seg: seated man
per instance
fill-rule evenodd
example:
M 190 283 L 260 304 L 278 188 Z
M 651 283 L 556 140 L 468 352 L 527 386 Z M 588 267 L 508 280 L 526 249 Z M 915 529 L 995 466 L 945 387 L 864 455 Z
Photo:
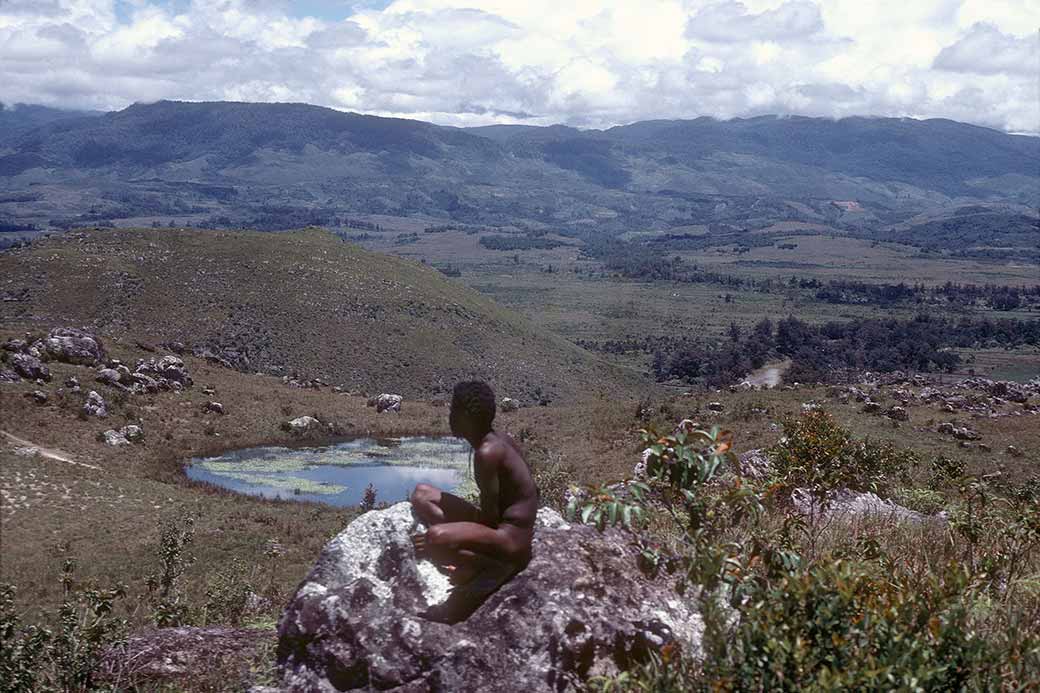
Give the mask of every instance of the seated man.
M 474 450 L 473 469 L 480 496 L 480 509 L 461 498 L 426 484 L 419 484 L 410 497 L 415 513 L 428 527 L 428 531 L 413 538 L 417 552 L 435 560 L 451 573 L 456 585 L 483 573 L 486 579 L 475 582 L 491 582 L 478 589 L 485 592 L 484 597 L 525 567 L 530 558 L 534 523 L 537 510 L 537 488 L 517 446 L 510 436 L 496 433 L 492 428 L 495 411 L 495 398 L 492 389 L 483 381 L 460 382 L 454 389 L 449 418 L 452 433 L 467 440 Z

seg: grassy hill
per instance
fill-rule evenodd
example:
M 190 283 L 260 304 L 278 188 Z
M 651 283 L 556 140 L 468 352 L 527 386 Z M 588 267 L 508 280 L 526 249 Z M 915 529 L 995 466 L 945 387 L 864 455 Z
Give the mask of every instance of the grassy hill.
M 610 368 L 585 351 L 560 338 L 536 331 L 525 319 L 419 263 L 365 251 L 318 229 L 279 234 L 177 230 L 89 230 L 52 238 L 0 255 L 3 295 L 0 319 L 8 325 L 49 326 L 56 324 L 87 324 L 105 335 L 155 344 L 175 341 L 245 356 L 249 370 L 327 380 L 353 390 L 398 392 L 409 396 L 446 394 L 456 380 L 475 376 L 489 380 L 500 393 L 532 402 L 613 391 L 636 383 L 635 376 Z

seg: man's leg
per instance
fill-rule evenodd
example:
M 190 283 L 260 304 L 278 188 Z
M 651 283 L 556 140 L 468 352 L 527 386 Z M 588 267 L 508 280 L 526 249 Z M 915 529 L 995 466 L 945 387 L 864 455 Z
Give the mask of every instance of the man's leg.
M 532 532 L 506 523 L 494 528 L 477 522 L 467 521 L 455 521 L 431 526 L 426 535 L 426 542 L 432 547 L 449 546 L 458 550 L 465 550 L 484 555 L 496 560 L 510 563 L 525 562 L 529 557 L 531 536 Z
M 414 511 L 421 521 L 428 526 L 432 526 L 449 522 L 476 522 L 479 518 L 479 511 L 475 506 L 459 497 L 442 491 L 434 486 L 426 484 L 417 485 L 410 498 Z

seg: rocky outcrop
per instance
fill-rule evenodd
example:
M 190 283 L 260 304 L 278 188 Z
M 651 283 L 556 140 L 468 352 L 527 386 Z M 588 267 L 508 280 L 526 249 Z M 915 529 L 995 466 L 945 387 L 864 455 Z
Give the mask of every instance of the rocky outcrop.
M 377 413 L 390 412 L 400 412 L 403 399 L 401 395 L 383 393 L 376 398 L 375 406 Z
M 195 345 L 192 350 L 192 355 L 227 368 L 247 372 L 251 371 L 251 363 L 246 354 L 239 350 L 234 348 L 215 345 Z
M 43 340 L 42 348 L 48 358 L 70 364 L 94 366 L 105 361 L 106 354 L 102 341 L 96 336 L 83 330 L 73 328 L 63 327 L 51 330 L 48 337 Z
M 116 370 L 112 368 L 104 368 L 99 370 L 95 380 L 98 382 L 107 385 L 117 387 L 121 387 L 120 378 L 120 373 Z
M 38 358 L 29 354 L 17 353 L 10 357 L 9 362 L 14 371 L 20 376 L 32 380 L 39 380 L 48 381 L 52 378 L 48 367 Z
M 88 394 L 87 398 L 83 406 L 83 413 L 87 416 L 93 416 L 99 418 L 105 418 L 109 415 L 106 402 L 97 392 L 92 390 Z
M 212 626 L 208 627 L 178 627 L 155 629 L 136 633 L 104 651 L 99 674 L 102 682 L 118 684 L 120 690 L 143 688 L 168 688 L 155 684 L 162 682 L 190 681 L 203 678 L 200 674 L 207 671 L 225 671 L 226 662 L 248 663 L 274 642 L 274 632 L 267 630 Z M 184 690 L 181 686 L 170 686 L 172 690 Z
M 803 514 L 822 514 L 829 517 L 848 518 L 867 516 L 901 522 L 919 523 L 926 521 L 928 517 L 891 501 L 881 498 L 874 493 L 853 491 L 849 489 L 840 489 L 828 493 L 825 499 L 814 499 L 809 490 L 800 488 L 792 492 L 791 499 L 795 507 Z
M 668 580 L 651 580 L 637 570 L 637 553 L 623 533 L 568 525 L 553 511 L 540 510 L 531 563 L 480 604 L 466 603 L 467 587 L 451 591 L 448 579 L 429 561 L 416 559 L 409 537 L 421 529 L 406 502 L 384 510 L 364 513 L 328 544 L 287 608 L 280 622 L 278 657 L 284 692 L 363 691 L 560 691 L 576 687 L 591 676 L 615 673 L 632 665 L 666 643 L 676 643 L 692 657 L 699 657 L 703 624 L 690 599 L 678 596 Z M 472 612 L 466 619 L 449 626 L 443 614 Z
M 98 435 L 99 440 L 109 446 L 113 447 L 117 447 L 130 445 L 130 441 L 119 431 L 112 429 L 103 432 Z
M 315 430 L 321 427 L 321 422 L 316 418 L 309 416 L 301 416 L 283 423 L 282 428 L 284 431 L 296 434 L 300 434 Z

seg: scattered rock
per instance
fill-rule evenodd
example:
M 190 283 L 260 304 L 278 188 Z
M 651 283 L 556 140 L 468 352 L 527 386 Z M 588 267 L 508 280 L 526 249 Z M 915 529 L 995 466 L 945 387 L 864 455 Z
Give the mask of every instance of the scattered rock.
M 416 561 L 411 535 L 420 529 L 407 502 L 386 509 L 363 514 L 330 542 L 284 612 L 279 625 L 278 659 L 284 692 L 363 690 L 436 691 L 514 690 L 535 693 L 577 688 L 591 676 L 616 674 L 644 660 L 666 643 L 675 643 L 694 661 L 701 656 L 700 643 L 704 628 L 693 599 L 679 597 L 668 579 L 650 580 L 637 569 L 637 552 L 619 531 L 567 526 L 554 511 L 540 510 L 531 563 L 475 609 L 465 620 L 451 625 L 423 617 L 458 603 L 465 590 L 450 593 L 448 580 L 429 561 Z
M 738 459 L 739 466 L 741 475 L 748 478 L 758 480 L 766 478 L 769 474 L 771 470 L 771 461 L 765 451 L 760 449 L 754 449 L 741 454 Z
M 177 341 L 163 342 L 159 346 L 172 352 L 179 355 L 186 353 L 187 349 L 186 345 L 184 343 Z
M 953 436 L 959 440 L 968 441 L 977 440 L 981 438 L 981 436 L 978 432 L 966 427 L 957 427 L 952 432 Z
M 169 389 L 178 390 L 192 385 L 192 380 L 184 364 L 183 360 L 176 356 L 166 355 L 158 359 L 140 360 L 130 378 L 136 391 L 153 391 L 152 388 L 165 390 Z
M 98 373 L 96 377 L 96 381 L 103 384 L 118 387 L 121 385 L 120 380 L 120 374 L 117 370 L 110 368 L 103 368 Z
M 192 385 L 192 380 L 185 367 L 183 360 L 173 355 L 166 355 L 159 359 L 155 368 L 159 375 L 166 380 L 179 383 L 184 386 L 187 387 Z
M 126 425 L 120 429 L 119 433 L 127 440 L 131 442 L 141 442 L 144 438 L 144 433 L 142 427 L 135 425 Z
M 64 385 L 73 391 L 78 391 L 80 388 L 80 384 L 78 378 L 74 377 L 70 377 L 65 380 Z
M 51 330 L 48 337 L 43 342 L 43 351 L 51 358 L 62 362 L 79 365 L 94 366 L 105 361 L 106 353 L 101 340 L 91 333 L 78 329 L 64 327 Z
M 49 397 L 46 392 L 39 390 L 25 393 L 25 397 L 31 399 L 35 403 L 39 405 L 44 405 L 49 401 Z
M 956 427 L 953 423 L 949 422 L 943 422 L 937 425 L 937 432 L 941 434 L 953 435 Z
M 890 408 L 886 413 L 887 417 L 895 421 L 909 421 L 909 416 L 905 407 L 896 405 Z
M 1015 446 L 1013 445 L 1008 445 L 1005 450 L 1005 453 L 1011 457 L 1020 458 L 1024 457 L 1024 452 Z
M 403 398 L 400 394 L 380 394 L 376 399 L 375 407 L 378 413 L 389 412 L 400 412 L 401 406 Z
M 648 474 L 648 468 L 650 459 L 653 455 L 653 451 L 649 448 L 645 448 L 641 454 L 640 461 L 635 464 L 633 468 L 633 478 L 639 480 L 646 479 Z
M 108 429 L 99 435 L 99 439 L 103 441 L 106 445 L 114 447 L 130 445 L 130 441 L 120 432 L 112 429 Z
M 724 410 L 724 406 L 721 402 L 713 401 L 706 405 L 708 410 L 715 412 L 720 412 Z
M 10 358 L 9 362 L 14 371 L 22 377 L 32 380 L 39 380 L 48 381 L 52 378 L 48 367 L 37 357 L 22 353 L 17 353 Z
M 120 363 L 114 366 L 115 369 L 119 377 L 119 382 L 124 385 L 132 385 L 132 374 L 129 368 Z
M 92 390 L 88 394 L 87 399 L 83 407 L 83 412 L 88 416 L 94 416 L 100 418 L 106 418 L 108 415 L 107 405 L 104 399 L 97 392 Z
M 876 516 L 891 520 L 921 523 L 929 517 L 869 492 L 859 492 L 848 489 L 839 489 L 828 494 L 822 512 L 831 517 L 852 516 Z M 811 493 L 806 489 L 800 488 L 794 490 L 791 495 L 792 502 L 800 512 L 808 514 L 812 509 L 813 499 Z M 817 513 L 822 510 L 817 507 Z
M 14 338 L 10 338 L 2 346 L 3 350 L 17 353 L 24 352 L 28 347 L 28 342 L 25 340 Z
M 285 422 L 282 426 L 283 430 L 293 433 L 303 433 L 320 428 L 321 422 L 317 419 L 310 416 L 302 416 Z
M 508 413 L 516 411 L 521 407 L 519 401 L 509 397 L 504 397 L 501 401 L 499 407 L 500 411 L 504 413 Z
M 211 401 L 206 403 L 203 407 L 204 412 L 213 413 L 221 415 L 225 415 L 225 409 L 221 402 Z
M 211 626 L 207 627 L 171 627 L 139 632 L 107 650 L 102 656 L 101 677 L 103 682 L 118 683 L 122 689 L 152 688 L 159 681 L 171 682 L 183 679 L 184 685 L 168 687 L 175 690 L 191 689 L 190 682 L 202 678 L 202 672 L 211 671 L 226 674 L 227 663 L 247 664 L 274 642 L 274 633 L 269 630 L 250 629 Z
M 881 412 L 881 404 L 875 401 L 869 400 L 864 403 L 862 410 L 863 412 L 873 414 Z
M 0 368 L 0 382 L 14 383 L 20 381 L 21 379 L 18 373 L 13 370 L 6 368 Z
M 197 345 L 192 350 L 192 355 L 227 368 L 247 372 L 252 368 L 249 358 L 242 352 L 233 348 L 210 345 Z
M 157 393 L 160 389 L 160 382 L 144 373 L 136 372 L 131 375 L 131 389 L 138 394 L 143 392 L 150 393 Z

